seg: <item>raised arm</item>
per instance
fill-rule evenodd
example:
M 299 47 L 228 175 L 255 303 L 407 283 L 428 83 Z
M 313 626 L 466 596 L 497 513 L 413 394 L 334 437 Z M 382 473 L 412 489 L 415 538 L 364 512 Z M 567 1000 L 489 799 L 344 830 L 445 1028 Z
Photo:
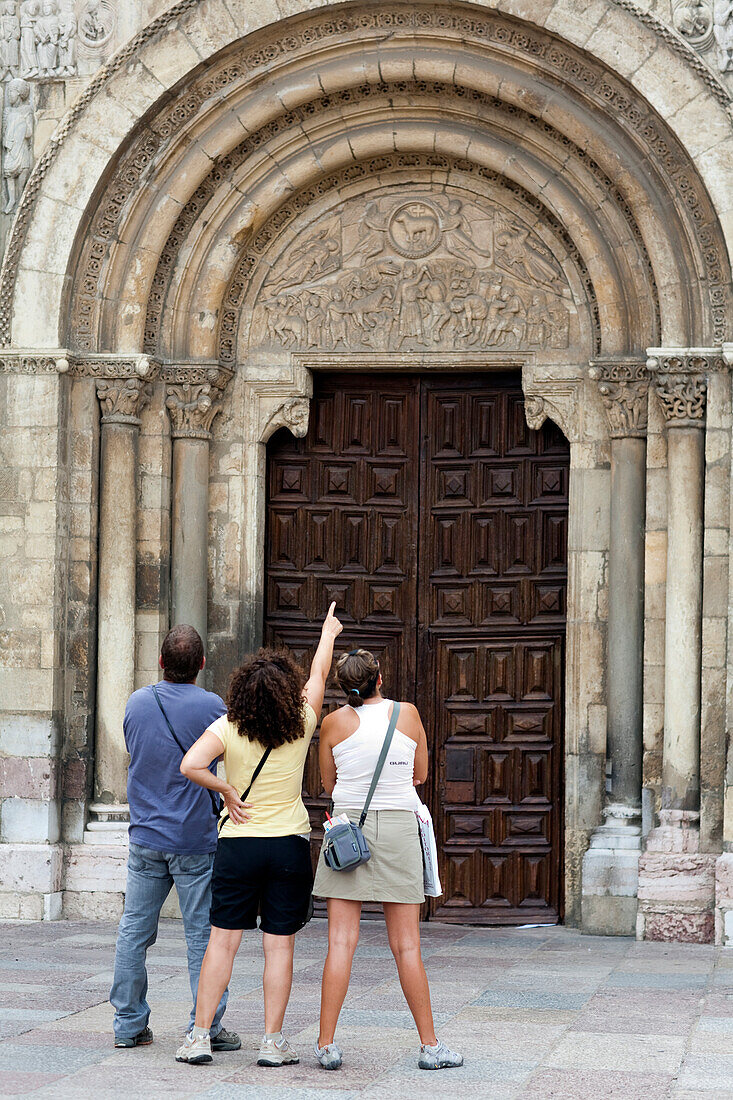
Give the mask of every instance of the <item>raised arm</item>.
M 310 674 L 304 689 L 304 696 L 318 717 L 320 717 L 327 678 L 331 668 L 335 639 L 341 632 L 343 628 L 341 622 L 334 615 L 336 605 L 335 600 L 330 606 L 322 627 L 321 636 L 311 665 Z

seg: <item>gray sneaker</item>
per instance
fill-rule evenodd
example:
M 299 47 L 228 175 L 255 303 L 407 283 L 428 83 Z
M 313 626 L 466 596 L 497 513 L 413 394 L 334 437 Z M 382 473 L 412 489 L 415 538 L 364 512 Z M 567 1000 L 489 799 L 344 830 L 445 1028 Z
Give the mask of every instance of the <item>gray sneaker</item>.
M 459 1067 L 463 1065 L 463 1055 L 450 1050 L 441 1040 L 434 1046 L 421 1045 L 418 1061 L 419 1068 L 427 1070 L 435 1070 L 446 1068 Z
M 339 1068 L 342 1064 L 342 1053 L 339 1047 L 334 1043 L 329 1044 L 323 1047 L 319 1047 L 317 1041 L 314 1046 L 314 1053 L 316 1058 L 323 1068 L 329 1070 L 334 1070 Z
M 241 1039 L 237 1033 L 229 1031 L 222 1027 L 216 1035 L 211 1037 L 211 1047 L 213 1052 L 228 1051 L 235 1051 L 241 1049 Z
M 175 1061 L 196 1065 L 204 1064 L 213 1062 L 210 1036 L 198 1037 L 194 1039 L 191 1034 L 187 1033 L 182 1044 L 178 1049 L 175 1056 Z
M 299 1063 L 299 1057 L 284 1037 L 277 1040 L 263 1037 L 257 1061 L 257 1066 L 278 1067 L 289 1064 L 295 1064 Z

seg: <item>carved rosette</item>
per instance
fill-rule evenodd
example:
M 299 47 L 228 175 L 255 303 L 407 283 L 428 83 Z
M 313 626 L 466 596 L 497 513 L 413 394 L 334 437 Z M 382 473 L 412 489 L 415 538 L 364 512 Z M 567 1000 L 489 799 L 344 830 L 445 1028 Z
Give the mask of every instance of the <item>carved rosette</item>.
M 211 439 L 211 424 L 220 410 L 223 393 L 233 373 L 214 364 L 190 364 L 162 368 L 162 377 L 165 384 L 165 404 L 171 420 L 171 435 L 173 439 L 199 439 L 207 441 Z
M 605 410 L 611 438 L 645 437 L 647 432 L 649 376 L 645 360 L 592 361 L 589 373 L 591 378 L 597 382 Z
M 705 425 L 707 388 L 707 375 L 712 371 L 728 369 L 720 349 L 691 349 L 648 349 L 647 366 L 654 379 L 654 387 L 660 399 L 668 428 L 679 427 L 692 427 L 704 429 Z
M 96 388 L 102 411 L 102 424 L 118 424 L 139 427 L 141 413 L 152 397 L 153 388 L 151 384 L 139 378 L 98 379 Z

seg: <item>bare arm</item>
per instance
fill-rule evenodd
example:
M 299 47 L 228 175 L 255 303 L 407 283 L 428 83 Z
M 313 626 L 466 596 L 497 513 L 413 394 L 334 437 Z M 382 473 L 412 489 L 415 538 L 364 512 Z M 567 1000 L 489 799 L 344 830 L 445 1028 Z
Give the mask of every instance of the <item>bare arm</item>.
M 428 773 L 428 751 L 426 734 L 417 708 L 413 704 L 404 702 L 401 704 L 400 719 L 400 730 L 416 742 L 416 746 L 413 781 L 415 786 L 420 786 L 426 781 Z
M 251 804 L 241 802 L 238 791 L 230 784 L 209 771 L 210 764 L 221 756 L 224 747 L 222 741 L 212 730 L 208 729 L 191 747 L 185 755 L 180 766 L 180 771 L 187 778 L 200 786 L 216 791 L 223 796 L 231 820 L 237 824 L 242 824 L 248 820 L 250 816 L 244 812 Z
M 335 639 L 341 632 L 343 628 L 341 623 L 334 615 L 336 605 L 335 600 L 330 606 L 322 627 L 321 637 L 311 665 L 309 678 L 305 685 L 304 696 L 318 717 L 320 717 L 327 678 L 331 668 Z
M 330 714 L 323 719 L 319 740 L 319 764 L 322 783 L 325 793 L 331 797 L 336 781 L 337 774 L 335 762 L 333 757 L 332 744 L 330 733 L 333 725 Z

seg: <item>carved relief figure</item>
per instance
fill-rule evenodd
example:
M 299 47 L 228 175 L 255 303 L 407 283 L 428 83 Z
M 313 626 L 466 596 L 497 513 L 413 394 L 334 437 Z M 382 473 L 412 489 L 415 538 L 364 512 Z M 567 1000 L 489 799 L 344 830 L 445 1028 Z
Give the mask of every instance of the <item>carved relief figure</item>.
M 718 68 L 724 72 L 733 68 L 733 0 L 715 0 L 713 11 L 713 28 L 717 49 Z
M 77 20 L 72 10 L 62 10 L 59 17 L 58 64 L 58 74 L 62 76 L 74 76 L 76 72 L 76 48 Z
M 3 113 L 2 142 L 3 147 L 2 168 L 5 192 L 4 213 L 11 213 L 17 205 L 30 173 L 33 161 L 32 139 L 33 131 L 33 110 L 30 100 L 30 85 L 23 78 L 14 78 L 7 85 L 5 109 Z
M 89 50 L 98 51 L 108 42 L 112 35 L 114 29 L 115 15 L 112 5 L 106 0 L 89 0 L 81 10 L 79 24 L 79 32 L 82 42 Z
M 22 0 L 20 7 L 20 69 L 22 77 L 28 79 L 38 75 L 38 63 L 35 34 L 35 26 L 40 10 L 39 0 Z
M 4 0 L 0 7 L 0 80 L 9 79 L 16 75 L 19 67 L 20 51 L 20 22 L 17 13 L 15 0 Z
M 58 6 L 55 0 L 43 0 L 40 16 L 36 19 L 34 31 L 39 75 L 43 77 L 51 77 L 57 74 L 60 27 L 58 15 Z
M 252 340 L 274 344 L 286 349 L 390 349 L 397 351 L 455 348 L 567 347 L 569 337 L 569 288 L 559 265 L 533 231 L 493 209 L 481 209 L 452 196 L 406 192 L 366 200 L 356 217 L 340 225 L 331 214 L 284 252 L 265 285 L 253 314 Z
M 672 18 L 674 26 L 680 34 L 694 42 L 704 38 L 711 29 L 712 19 L 711 12 L 703 0 L 684 0 L 674 9 Z

